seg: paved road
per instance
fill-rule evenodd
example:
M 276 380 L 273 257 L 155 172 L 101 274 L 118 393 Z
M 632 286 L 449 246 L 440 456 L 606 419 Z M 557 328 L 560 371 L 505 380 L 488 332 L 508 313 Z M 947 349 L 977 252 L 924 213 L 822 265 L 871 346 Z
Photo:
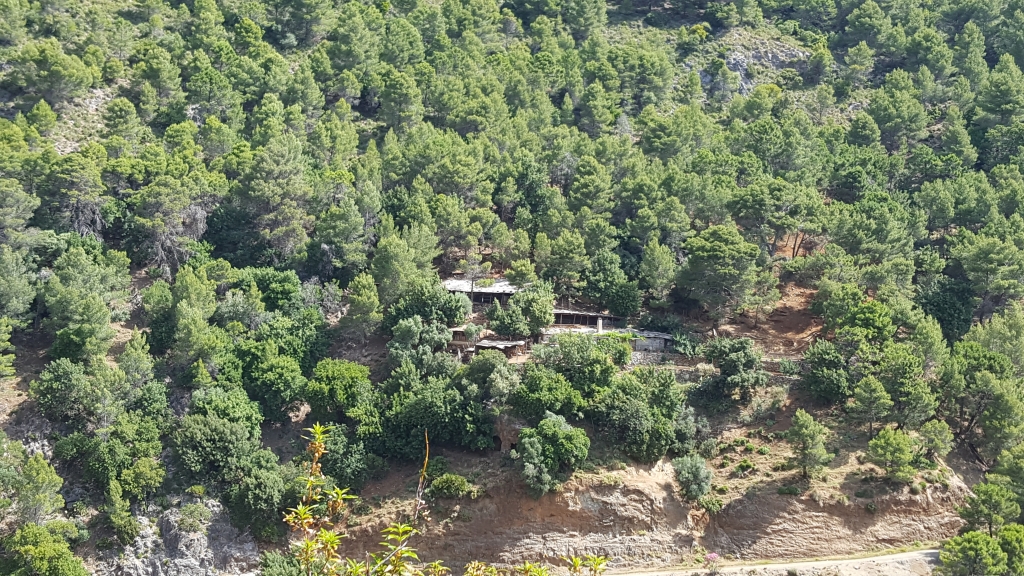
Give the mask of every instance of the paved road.
M 938 550 L 928 549 L 901 553 L 849 559 L 819 560 L 810 561 L 752 564 L 742 564 L 726 566 L 719 570 L 719 574 L 773 574 L 796 569 L 797 574 L 813 573 L 817 569 L 833 568 L 844 574 L 882 575 L 891 574 L 929 574 L 930 568 L 938 564 Z M 620 573 L 638 576 L 687 576 L 708 574 L 706 569 L 679 569 Z M 904 572 L 896 572 L 900 568 Z

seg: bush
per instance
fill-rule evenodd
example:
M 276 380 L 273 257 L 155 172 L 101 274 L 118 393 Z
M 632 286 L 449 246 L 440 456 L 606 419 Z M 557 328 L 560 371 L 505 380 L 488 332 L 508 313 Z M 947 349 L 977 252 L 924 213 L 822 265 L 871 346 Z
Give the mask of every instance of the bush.
M 798 376 L 801 372 L 801 368 L 798 363 L 788 359 L 779 359 L 779 370 L 783 375 L 792 376 Z
M 782 486 L 778 488 L 777 493 L 780 495 L 799 495 L 801 491 L 799 487 L 791 485 L 792 486 Z
M 681 452 L 686 452 L 698 433 L 698 423 L 690 410 L 682 405 L 680 395 L 674 392 L 676 384 L 674 375 L 669 371 L 647 368 L 639 368 L 631 372 L 618 375 L 613 381 L 612 388 L 604 392 L 592 407 L 593 421 L 626 455 L 640 462 L 654 462 L 660 460 L 672 447 Z
M 435 479 L 449 472 L 450 468 L 450 464 L 447 458 L 439 455 L 430 458 L 427 464 L 426 471 L 427 478 Z
M 700 455 L 707 459 L 713 458 L 718 456 L 719 452 L 718 441 L 714 438 L 708 438 L 701 442 L 697 450 Z
M 756 469 L 756 466 L 748 459 L 744 457 L 737 465 L 734 470 L 735 475 L 740 476 L 745 476 Z
M 698 507 L 713 515 L 721 511 L 724 505 L 721 499 L 709 496 L 705 496 L 697 500 Z
M 805 353 L 804 360 L 808 367 L 807 372 L 803 374 L 803 382 L 815 397 L 823 402 L 834 403 L 839 402 L 847 398 L 852 392 L 852 386 L 849 377 L 846 360 L 835 345 L 829 341 L 822 339 L 811 345 Z
M 698 500 L 709 492 L 711 485 L 712 474 L 704 459 L 698 456 L 684 456 L 673 460 L 672 464 L 676 474 L 676 479 L 680 483 L 683 495 L 690 500 Z
M 564 415 L 574 415 L 580 412 L 585 405 L 583 397 L 564 376 L 545 366 L 530 363 L 526 365 L 521 383 L 512 393 L 509 398 L 510 405 L 523 417 L 532 421 L 540 420 L 547 412 Z
M 180 510 L 180 516 L 178 524 L 179 529 L 186 532 L 200 532 L 212 517 L 212 513 L 205 505 L 197 503 L 183 505 Z
M 471 486 L 467 479 L 460 475 L 452 473 L 445 473 L 433 480 L 429 488 L 430 495 L 442 498 L 459 498 L 471 492 Z
M 768 381 L 768 373 L 763 369 L 761 353 L 755 349 L 753 341 L 748 338 L 716 338 L 704 344 L 705 359 L 719 368 L 720 374 L 705 382 L 705 390 L 727 399 L 737 396 L 741 402 L 749 400 L 754 389 L 765 386 Z
M 260 572 L 262 576 L 301 576 L 303 573 L 299 563 L 295 558 L 290 555 L 283 555 L 277 552 L 265 552 L 261 558 L 260 567 Z
M 521 431 L 519 445 L 521 449 L 522 474 L 526 483 L 537 496 L 542 495 L 556 486 L 559 478 L 573 471 L 586 459 L 591 442 L 583 430 L 570 426 L 563 417 L 548 413 L 536 428 L 526 428 Z
M 328 438 L 326 446 L 327 450 L 321 461 L 323 472 L 334 479 L 337 486 L 346 487 L 357 490 L 363 486 L 370 475 L 369 464 L 369 456 L 366 452 L 362 442 L 351 440 L 346 436 L 347 427 L 339 426 Z

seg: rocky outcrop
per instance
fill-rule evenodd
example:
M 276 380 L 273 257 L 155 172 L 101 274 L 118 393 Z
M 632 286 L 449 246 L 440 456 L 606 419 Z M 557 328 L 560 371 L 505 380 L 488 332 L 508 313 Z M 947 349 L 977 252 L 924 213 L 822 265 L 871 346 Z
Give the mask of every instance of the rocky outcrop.
M 144 516 L 137 517 L 142 529 L 139 537 L 120 554 L 104 557 L 93 571 L 98 576 L 257 576 L 259 564 L 259 552 L 253 538 L 246 532 L 239 531 L 231 525 L 227 513 L 217 501 L 204 501 L 213 514 L 205 530 L 190 532 L 180 529 L 180 510 L 175 508 L 162 512 L 154 522 Z

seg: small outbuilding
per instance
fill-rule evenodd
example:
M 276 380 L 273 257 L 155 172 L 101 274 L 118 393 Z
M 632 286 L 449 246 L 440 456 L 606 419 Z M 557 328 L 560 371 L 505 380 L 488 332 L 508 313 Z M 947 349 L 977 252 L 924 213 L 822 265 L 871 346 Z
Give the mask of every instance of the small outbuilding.
M 452 293 L 462 293 L 467 295 L 473 303 L 490 304 L 496 301 L 506 304 L 511 296 L 520 290 L 502 277 L 491 281 L 478 280 L 474 282 L 467 279 L 457 278 L 450 278 L 442 282 L 445 289 Z
M 628 332 L 632 335 L 630 342 L 631 346 L 634 351 L 649 352 L 661 352 L 670 350 L 674 337 L 670 334 L 660 332 L 630 329 Z
M 496 350 L 500 351 L 508 358 L 527 353 L 527 342 L 524 340 L 499 340 L 485 339 L 476 343 L 475 349 L 477 353 L 483 350 Z
M 609 314 L 598 312 L 582 311 L 557 308 L 553 310 L 554 318 L 553 326 L 589 326 L 596 327 L 599 332 L 603 331 L 605 325 L 618 318 Z

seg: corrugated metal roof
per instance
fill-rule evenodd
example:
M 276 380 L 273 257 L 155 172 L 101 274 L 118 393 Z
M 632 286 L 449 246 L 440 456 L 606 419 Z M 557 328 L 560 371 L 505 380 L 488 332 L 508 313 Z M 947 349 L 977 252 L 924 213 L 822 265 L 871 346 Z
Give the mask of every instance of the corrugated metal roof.
M 527 341 L 521 340 L 514 341 L 494 340 L 482 340 L 477 342 L 476 347 L 479 348 L 491 348 L 502 349 L 518 346 L 525 346 Z
M 495 294 L 514 294 L 520 290 L 504 278 L 497 279 L 489 286 L 481 286 L 479 279 L 475 286 L 467 279 L 457 278 L 452 278 L 442 281 L 444 288 L 451 292 Z
M 637 330 L 631 329 L 628 331 L 640 337 L 647 338 L 656 338 L 670 340 L 674 338 L 674 336 L 670 334 L 660 332 L 641 330 Z
M 584 311 L 564 309 L 555 308 L 553 311 L 554 314 L 559 314 L 576 315 L 592 317 L 615 318 L 613 315 L 600 312 Z

